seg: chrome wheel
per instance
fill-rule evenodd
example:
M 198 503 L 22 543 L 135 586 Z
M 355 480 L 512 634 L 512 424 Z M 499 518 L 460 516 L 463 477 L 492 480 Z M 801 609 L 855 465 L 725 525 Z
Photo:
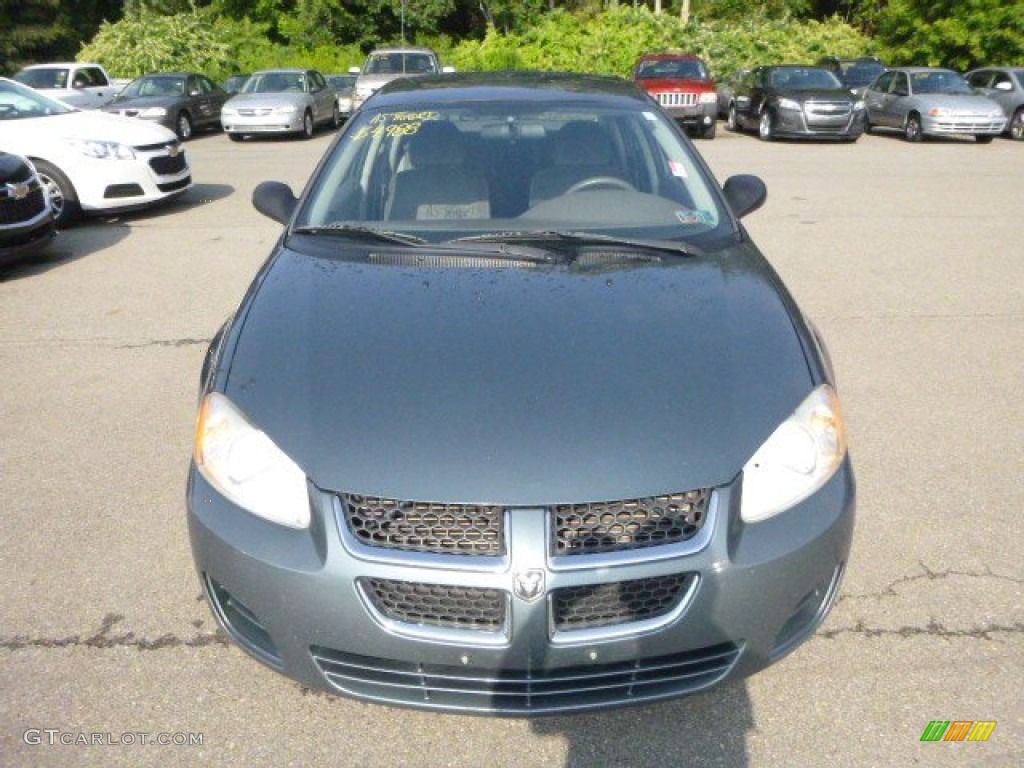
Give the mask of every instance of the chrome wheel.
M 737 114 L 735 104 L 731 104 L 728 109 L 726 125 L 727 129 L 734 132 L 738 130 Z
M 191 138 L 193 134 L 193 127 L 188 114 L 183 112 L 178 115 L 176 123 L 177 127 L 177 135 L 183 142 Z
M 907 119 L 904 131 L 904 137 L 909 142 L 922 142 L 923 134 L 920 117 L 915 114 L 910 114 Z
M 1017 109 L 1011 118 L 1009 130 L 1009 135 L 1011 139 L 1018 141 L 1024 140 L 1024 107 Z
M 774 137 L 773 115 L 769 110 L 765 110 L 761 115 L 759 123 L 759 138 L 764 141 L 771 141 Z

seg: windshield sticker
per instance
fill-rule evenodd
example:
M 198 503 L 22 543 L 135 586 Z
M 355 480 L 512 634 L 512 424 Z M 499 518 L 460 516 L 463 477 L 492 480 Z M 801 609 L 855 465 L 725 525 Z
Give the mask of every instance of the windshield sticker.
M 419 112 L 400 112 L 381 114 L 376 115 L 370 120 L 369 125 L 361 127 L 353 136 L 353 140 L 357 141 L 369 137 L 379 138 L 384 136 L 393 137 L 416 135 L 422 123 L 441 119 L 439 113 L 432 111 L 421 111 Z
M 688 178 L 688 174 L 684 165 L 680 162 L 676 160 L 669 160 L 668 163 L 672 175 L 681 178 Z
M 711 212 L 699 210 L 681 210 L 676 212 L 676 217 L 682 224 L 690 226 L 695 225 L 712 225 L 714 222 L 714 216 Z

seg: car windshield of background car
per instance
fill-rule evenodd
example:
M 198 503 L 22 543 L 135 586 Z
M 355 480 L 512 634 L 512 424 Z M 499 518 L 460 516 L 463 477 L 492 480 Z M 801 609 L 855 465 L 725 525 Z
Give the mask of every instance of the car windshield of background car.
M 14 83 L 0 81 L 0 120 L 7 120 L 33 118 L 67 113 L 76 111 L 60 102 L 49 98 L 27 87 Z
M 584 231 L 636 237 L 683 240 L 712 233 L 717 237 L 733 234 L 731 219 L 722 211 L 697 162 L 668 118 L 653 109 L 556 108 L 546 104 L 483 102 L 448 107 L 424 104 L 401 110 L 361 109 L 326 162 L 295 222 L 301 228 L 353 225 L 403 233 L 435 242 L 491 232 Z M 432 134 L 442 134 L 427 158 L 417 146 Z M 400 190 L 413 186 L 421 197 L 399 206 Z M 524 174 L 530 156 L 556 158 L 539 164 L 530 175 Z
M 961 75 L 953 72 L 923 72 L 911 74 L 912 92 L 916 94 L 970 94 L 974 92 Z
M 67 68 L 45 68 L 43 69 L 31 69 L 20 72 L 14 76 L 15 80 L 33 88 L 48 89 L 61 89 L 67 87 L 69 71 Z
M 642 63 L 637 78 L 642 79 L 673 78 L 708 79 L 708 72 L 700 62 L 693 60 L 665 60 L 661 61 L 650 61 Z
M 817 90 L 838 89 L 842 88 L 842 84 L 832 72 L 823 69 L 811 70 L 781 70 L 773 75 L 773 85 L 788 90 Z
M 182 95 L 185 91 L 185 79 L 178 77 L 146 77 L 137 80 L 125 87 L 120 95 L 121 99 L 140 97 L 147 97 L 173 95 Z
M 880 64 L 864 62 L 855 62 L 848 65 L 844 71 L 844 76 L 848 84 L 852 86 L 860 86 L 869 84 L 880 74 L 886 69 Z

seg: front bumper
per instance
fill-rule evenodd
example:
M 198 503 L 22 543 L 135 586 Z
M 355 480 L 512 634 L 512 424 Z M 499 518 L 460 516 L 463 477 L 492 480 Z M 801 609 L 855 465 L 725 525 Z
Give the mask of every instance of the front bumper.
M 780 109 L 776 111 L 775 135 L 796 138 L 812 138 L 850 140 L 858 138 L 863 134 L 865 125 L 864 110 L 849 110 L 836 114 L 820 114 L 804 109 L 799 110 Z
M 751 526 L 738 521 L 738 481 L 714 491 L 704 528 L 689 542 L 609 554 L 551 557 L 549 550 L 549 509 L 506 509 L 508 555 L 499 558 L 413 553 L 364 546 L 349 532 L 336 495 L 311 489 L 313 521 L 308 531 L 291 530 L 265 522 L 225 501 L 192 467 L 187 493 L 191 547 L 204 590 L 220 626 L 244 649 L 270 667 L 306 685 L 375 702 L 467 713 L 526 715 L 591 710 L 679 697 L 755 672 L 794 649 L 812 634 L 835 600 L 851 544 L 856 494 L 849 460 L 822 490 L 782 515 Z M 599 592 L 602 585 L 646 583 L 668 578 L 682 584 L 678 601 L 665 614 L 648 620 L 581 629 L 554 627 L 553 594 Z M 453 628 L 442 621 L 415 621 L 398 605 L 398 619 L 368 595 L 374 581 L 407 585 L 412 598 L 438 591 L 463 602 L 452 610 L 465 609 L 466 593 L 502 595 L 504 610 L 489 627 Z M 516 576 L 542 573 L 543 593 L 517 597 Z M 444 598 L 434 618 L 445 617 Z
M 73 173 L 67 169 L 82 208 L 86 212 L 110 212 L 136 210 L 180 196 L 192 185 L 190 162 L 179 141 L 133 147 L 135 160 L 78 159 Z
M 300 110 L 289 113 L 279 113 L 266 109 L 251 110 L 256 114 L 221 114 L 222 129 L 228 134 L 260 134 L 293 133 L 302 131 L 304 113 Z
M 925 115 L 922 120 L 922 129 L 925 134 L 941 136 L 948 135 L 983 135 L 998 136 L 1007 128 L 1006 116 L 995 118 L 983 115 L 973 116 L 935 116 Z

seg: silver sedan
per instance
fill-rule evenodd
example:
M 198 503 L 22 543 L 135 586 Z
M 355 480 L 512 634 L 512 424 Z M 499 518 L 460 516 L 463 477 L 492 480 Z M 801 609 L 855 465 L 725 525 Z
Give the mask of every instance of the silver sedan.
M 232 141 L 238 141 L 249 135 L 275 133 L 298 134 L 305 138 L 311 138 L 318 123 L 337 127 L 341 121 L 336 92 L 319 71 L 310 69 L 280 69 L 256 72 L 248 80 L 240 93 L 227 101 L 221 111 L 221 122 L 224 130 Z
M 928 136 L 973 135 L 979 143 L 988 143 L 1006 127 L 1006 118 L 999 104 L 972 89 L 961 75 L 951 70 L 925 67 L 907 67 L 887 71 L 878 77 L 866 91 L 864 97 L 868 130 L 875 128 L 890 128 L 902 130 L 906 141 L 917 142 Z

